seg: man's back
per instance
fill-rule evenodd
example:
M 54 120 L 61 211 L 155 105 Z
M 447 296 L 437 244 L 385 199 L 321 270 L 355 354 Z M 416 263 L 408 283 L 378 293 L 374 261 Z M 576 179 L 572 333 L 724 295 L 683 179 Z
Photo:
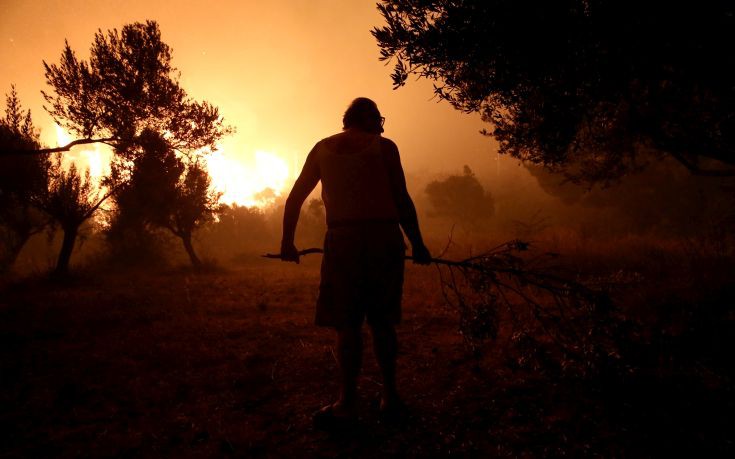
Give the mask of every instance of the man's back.
M 323 140 L 318 145 L 316 151 L 316 163 L 322 183 L 322 195 L 326 210 L 328 223 L 332 225 L 348 222 L 367 220 L 391 221 L 398 223 L 399 215 L 393 194 L 386 162 L 382 150 L 382 139 L 379 135 L 348 133 L 341 133 Z

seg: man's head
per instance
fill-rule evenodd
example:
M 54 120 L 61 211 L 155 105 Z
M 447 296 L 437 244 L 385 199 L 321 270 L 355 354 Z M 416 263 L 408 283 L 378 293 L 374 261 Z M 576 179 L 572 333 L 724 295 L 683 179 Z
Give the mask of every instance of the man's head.
M 384 132 L 383 127 L 384 118 L 381 115 L 375 102 L 370 99 L 364 97 L 360 97 L 353 100 L 345 112 L 343 118 L 343 129 L 347 129 L 354 128 L 362 130 L 366 132 L 377 134 Z

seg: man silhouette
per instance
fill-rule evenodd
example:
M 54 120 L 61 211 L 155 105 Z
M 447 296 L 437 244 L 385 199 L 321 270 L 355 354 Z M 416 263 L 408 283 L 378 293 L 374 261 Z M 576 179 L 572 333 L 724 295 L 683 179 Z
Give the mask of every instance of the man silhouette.
M 302 171 L 289 195 L 285 206 L 281 250 L 282 260 L 299 263 L 299 255 L 293 241 L 301 205 L 320 180 L 328 228 L 325 238 L 320 287 L 315 320 L 317 325 L 335 328 L 337 335 L 338 358 L 341 374 L 339 399 L 314 413 L 314 421 L 354 420 L 357 415 L 356 386 L 362 359 L 362 322 L 367 320 L 373 339 L 374 351 L 382 373 L 383 383 L 380 411 L 385 416 L 392 417 L 401 412 L 403 406 L 396 387 L 397 338 L 394 326 L 400 322 L 405 247 L 401 226 L 409 239 L 415 264 L 430 264 L 431 256 L 422 239 L 414 205 L 408 193 L 397 147 L 392 141 L 382 136 L 384 120 L 372 99 L 356 98 L 343 115 L 343 132 L 319 141 L 309 153 Z

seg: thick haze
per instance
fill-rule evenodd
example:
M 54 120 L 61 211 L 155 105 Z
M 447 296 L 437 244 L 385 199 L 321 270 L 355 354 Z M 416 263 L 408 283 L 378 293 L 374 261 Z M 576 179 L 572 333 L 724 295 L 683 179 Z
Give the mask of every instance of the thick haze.
M 341 129 L 341 115 L 352 98 L 366 96 L 375 99 L 387 120 L 384 135 L 398 142 L 411 189 L 442 173 L 459 173 L 467 163 L 478 176 L 493 179 L 505 169 L 518 167 L 515 161 L 497 158 L 495 143 L 477 132 L 484 126 L 478 117 L 455 112 L 449 104 L 433 101 L 430 81 L 409 82 L 407 86 L 394 92 L 389 75 L 393 67 L 378 60 L 379 50 L 369 30 L 383 22 L 372 1 L 317 0 L 243 1 L 30 1 L 2 0 L 0 11 L 0 91 L 7 94 L 14 83 L 25 107 L 31 108 L 43 142 L 54 147 L 60 140 L 50 117 L 43 110 L 42 88 L 47 90 L 41 61 L 58 62 L 66 38 L 79 56 L 86 59 L 95 31 L 122 27 L 126 23 L 151 19 L 159 22 L 165 42 L 173 48 L 173 63 L 181 73 L 182 86 L 194 99 L 211 101 L 237 132 L 222 143 L 219 170 L 229 172 L 228 183 L 216 185 L 228 187 L 244 186 L 242 193 L 262 185 L 250 185 L 269 173 L 273 155 L 284 161 L 273 175 L 283 174 L 283 163 L 289 167 L 283 188 L 288 189 L 314 142 Z M 266 152 L 257 165 L 256 152 Z M 76 157 L 86 157 L 75 148 Z

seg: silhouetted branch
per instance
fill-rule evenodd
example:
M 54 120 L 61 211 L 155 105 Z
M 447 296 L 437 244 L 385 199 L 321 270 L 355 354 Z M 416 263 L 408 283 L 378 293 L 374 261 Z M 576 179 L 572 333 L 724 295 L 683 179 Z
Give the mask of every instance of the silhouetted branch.
M 675 159 L 694 175 L 697 175 L 711 177 L 731 177 L 735 176 L 735 169 L 726 170 L 702 169 L 697 165 L 688 160 L 683 156 L 679 154 L 671 152 L 671 156 Z
M 553 253 L 529 254 L 530 243 L 514 239 L 483 253 L 460 261 L 434 257 L 430 260 L 438 267 L 444 300 L 459 315 L 459 331 L 475 355 L 479 357 L 484 341 L 497 338 L 503 318 L 509 318 L 513 324 L 512 340 L 527 339 L 531 342 L 540 342 L 534 337 L 540 334 L 549 338 L 559 351 L 562 359 L 572 360 L 582 365 L 575 367 L 584 372 L 594 370 L 599 360 L 617 355 L 614 344 L 610 338 L 615 322 L 611 318 L 612 306 L 606 293 L 559 273 L 559 267 L 554 265 L 559 255 Z M 319 247 L 298 251 L 299 256 L 324 252 Z M 266 258 L 281 258 L 281 254 L 265 254 Z
M 476 267 L 471 263 L 463 261 L 458 261 L 450 260 L 439 258 L 432 258 L 430 262 L 437 264 L 451 266 L 459 266 L 472 269 L 472 268 L 479 269 L 479 267 Z M 324 250 L 320 248 L 307 248 L 309 249 L 300 250 L 297 254 L 301 256 L 312 254 L 323 254 Z M 279 253 L 275 254 L 271 253 L 268 253 L 261 256 L 265 258 L 277 259 L 281 259 L 283 256 Z M 415 259 L 411 256 L 405 256 L 404 259 L 409 260 Z
M 309 249 L 302 250 L 298 252 L 298 255 L 301 256 L 311 254 L 320 253 L 324 253 L 323 249 L 319 248 L 307 248 Z M 262 256 L 262 257 L 267 258 L 277 259 L 281 259 L 282 255 L 280 253 L 276 254 L 268 253 L 263 255 Z
M 75 140 L 63 146 L 42 149 L 28 150 L 6 150 L 2 153 L 7 155 L 14 154 L 46 154 L 69 151 L 73 147 L 79 145 L 98 143 L 103 143 L 110 145 L 108 142 L 119 141 L 123 139 L 111 137 L 112 138 L 101 138 L 97 139 L 89 138 Z
M 85 213 L 83 221 L 91 217 L 98 208 L 123 185 L 119 184 L 112 188 L 106 193 L 98 201 L 95 205 L 91 207 L 89 211 Z

